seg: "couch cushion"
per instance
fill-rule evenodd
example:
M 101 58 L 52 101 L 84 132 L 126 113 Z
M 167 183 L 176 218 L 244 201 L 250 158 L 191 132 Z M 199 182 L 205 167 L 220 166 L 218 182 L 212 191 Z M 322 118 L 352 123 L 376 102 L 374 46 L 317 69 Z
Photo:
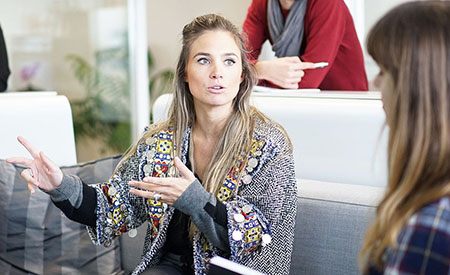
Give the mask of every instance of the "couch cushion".
M 291 274 L 360 274 L 358 267 L 358 255 L 367 229 L 374 218 L 376 206 L 384 191 L 384 188 L 358 185 L 333 183 L 305 180 L 298 180 L 299 196 L 294 245 L 291 267 Z
M 38 189 L 35 194 L 30 195 L 25 181 L 21 178 L 20 174 L 23 168 L 7 163 L 0 159 L 0 221 L 0 274 L 25 274 L 29 273 L 44 274 L 109 274 L 120 272 L 121 266 L 119 243 L 117 239 L 109 248 L 93 245 L 84 226 L 71 221 L 63 215 L 61 211 L 53 205 L 48 195 Z M 63 173 L 79 175 L 83 181 L 89 184 L 108 180 L 121 156 L 116 156 L 78 165 L 62 167 Z

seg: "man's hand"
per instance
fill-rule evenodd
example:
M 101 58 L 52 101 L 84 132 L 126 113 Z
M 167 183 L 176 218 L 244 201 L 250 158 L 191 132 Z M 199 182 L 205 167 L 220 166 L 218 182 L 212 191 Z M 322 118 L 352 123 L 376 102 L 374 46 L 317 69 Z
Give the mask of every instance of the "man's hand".
M 315 69 L 314 63 L 308 62 L 302 62 L 298 56 L 292 56 L 290 57 L 284 57 L 271 60 L 267 60 L 259 61 L 254 65 L 256 69 L 258 78 L 261 79 L 267 80 L 283 88 L 288 89 L 298 89 L 298 84 L 301 80 L 304 75 L 304 69 Z

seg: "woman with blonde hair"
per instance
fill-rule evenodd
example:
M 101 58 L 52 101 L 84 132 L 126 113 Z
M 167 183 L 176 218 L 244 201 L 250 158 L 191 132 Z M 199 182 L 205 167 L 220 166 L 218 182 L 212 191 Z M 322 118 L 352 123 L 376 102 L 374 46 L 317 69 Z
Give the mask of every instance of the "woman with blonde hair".
M 252 68 L 246 58 L 243 42 L 238 30 L 231 22 L 220 16 L 211 14 L 198 17 L 183 28 L 183 45 L 177 67 L 173 101 L 166 121 L 150 126 L 134 147 L 124 156 L 109 181 L 90 186 L 82 183 L 78 177 L 63 174 L 55 164 L 20 136 L 19 141 L 27 148 L 34 159 L 11 158 L 7 161 L 31 167 L 21 174 L 27 181 L 32 191 L 34 185 L 50 194 L 54 202 L 69 218 L 87 225 L 92 240 L 98 245 L 109 245 L 112 239 L 126 232 L 134 236 L 138 227 L 148 220 L 148 226 L 142 259 L 133 273 L 161 274 L 206 274 L 209 261 L 215 255 L 226 257 L 233 261 L 269 274 L 288 274 L 292 249 L 296 210 L 296 185 L 291 144 L 283 128 L 249 105 L 249 98 L 255 79 Z
M 386 193 L 377 210 L 376 218 L 364 241 L 360 259 L 363 272 L 367 274 L 450 274 L 450 1 L 420 1 L 402 4 L 389 12 L 375 24 L 368 37 L 368 52 L 380 66 L 380 72 L 375 81 L 375 85 L 381 90 L 389 133 L 388 154 L 388 184 Z

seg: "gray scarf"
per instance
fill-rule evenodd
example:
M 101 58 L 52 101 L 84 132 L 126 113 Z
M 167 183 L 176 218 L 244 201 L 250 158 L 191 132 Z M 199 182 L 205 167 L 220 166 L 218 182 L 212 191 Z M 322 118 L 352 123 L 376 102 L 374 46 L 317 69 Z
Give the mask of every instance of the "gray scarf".
M 290 10 L 285 23 L 284 22 L 283 16 L 279 0 L 268 0 L 268 7 L 267 11 L 269 32 L 273 44 L 272 48 L 277 57 L 294 56 L 298 56 L 299 54 L 304 32 L 304 17 L 306 12 L 307 0 L 296 0 Z

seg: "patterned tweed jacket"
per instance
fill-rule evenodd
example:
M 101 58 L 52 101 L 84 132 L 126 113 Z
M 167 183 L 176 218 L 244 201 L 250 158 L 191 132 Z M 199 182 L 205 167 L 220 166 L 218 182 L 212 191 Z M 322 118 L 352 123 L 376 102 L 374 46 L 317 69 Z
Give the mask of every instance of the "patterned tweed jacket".
M 288 274 L 294 237 L 297 191 L 291 145 L 279 126 L 272 122 L 256 117 L 253 139 L 253 146 L 248 156 L 247 165 L 241 158 L 236 168 L 232 168 L 215 197 L 226 205 L 227 213 L 228 237 L 231 254 L 228 259 L 268 274 Z M 173 164 L 173 131 L 167 129 L 153 135 L 137 146 L 136 152 L 120 166 L 110 180 L 95 186 L 97 194 L 97 223 L 95 228 L 88 226 L 88 231 L 94 243 L 108 246 L 113 238 L 127 232 L 131 235 L 135 235 L 137 227 L 148 221 L 147 233 L 141 262 L 133 272 L 138 275 L 148 267 L 158 264 L 166 237 L 167 229 L 175 207 L 148 199 L 135 196 L 129 193 L 128 180 L 141 180 L 146 176 L 175 176 L 175 170 Z M 197 231 L 194 235 L 193 243 L 195 272 L 199 274 L 206 274 L 208 267 L 208 261 L 215 255 L 223 255 L 223 252 L 210 242 L 203 232 Z M 186 164 L 190 133 L 189 128 L 183 137 L 180 159 Z M 237 177 L 241 169 L 245 169 L 241 177 Z

